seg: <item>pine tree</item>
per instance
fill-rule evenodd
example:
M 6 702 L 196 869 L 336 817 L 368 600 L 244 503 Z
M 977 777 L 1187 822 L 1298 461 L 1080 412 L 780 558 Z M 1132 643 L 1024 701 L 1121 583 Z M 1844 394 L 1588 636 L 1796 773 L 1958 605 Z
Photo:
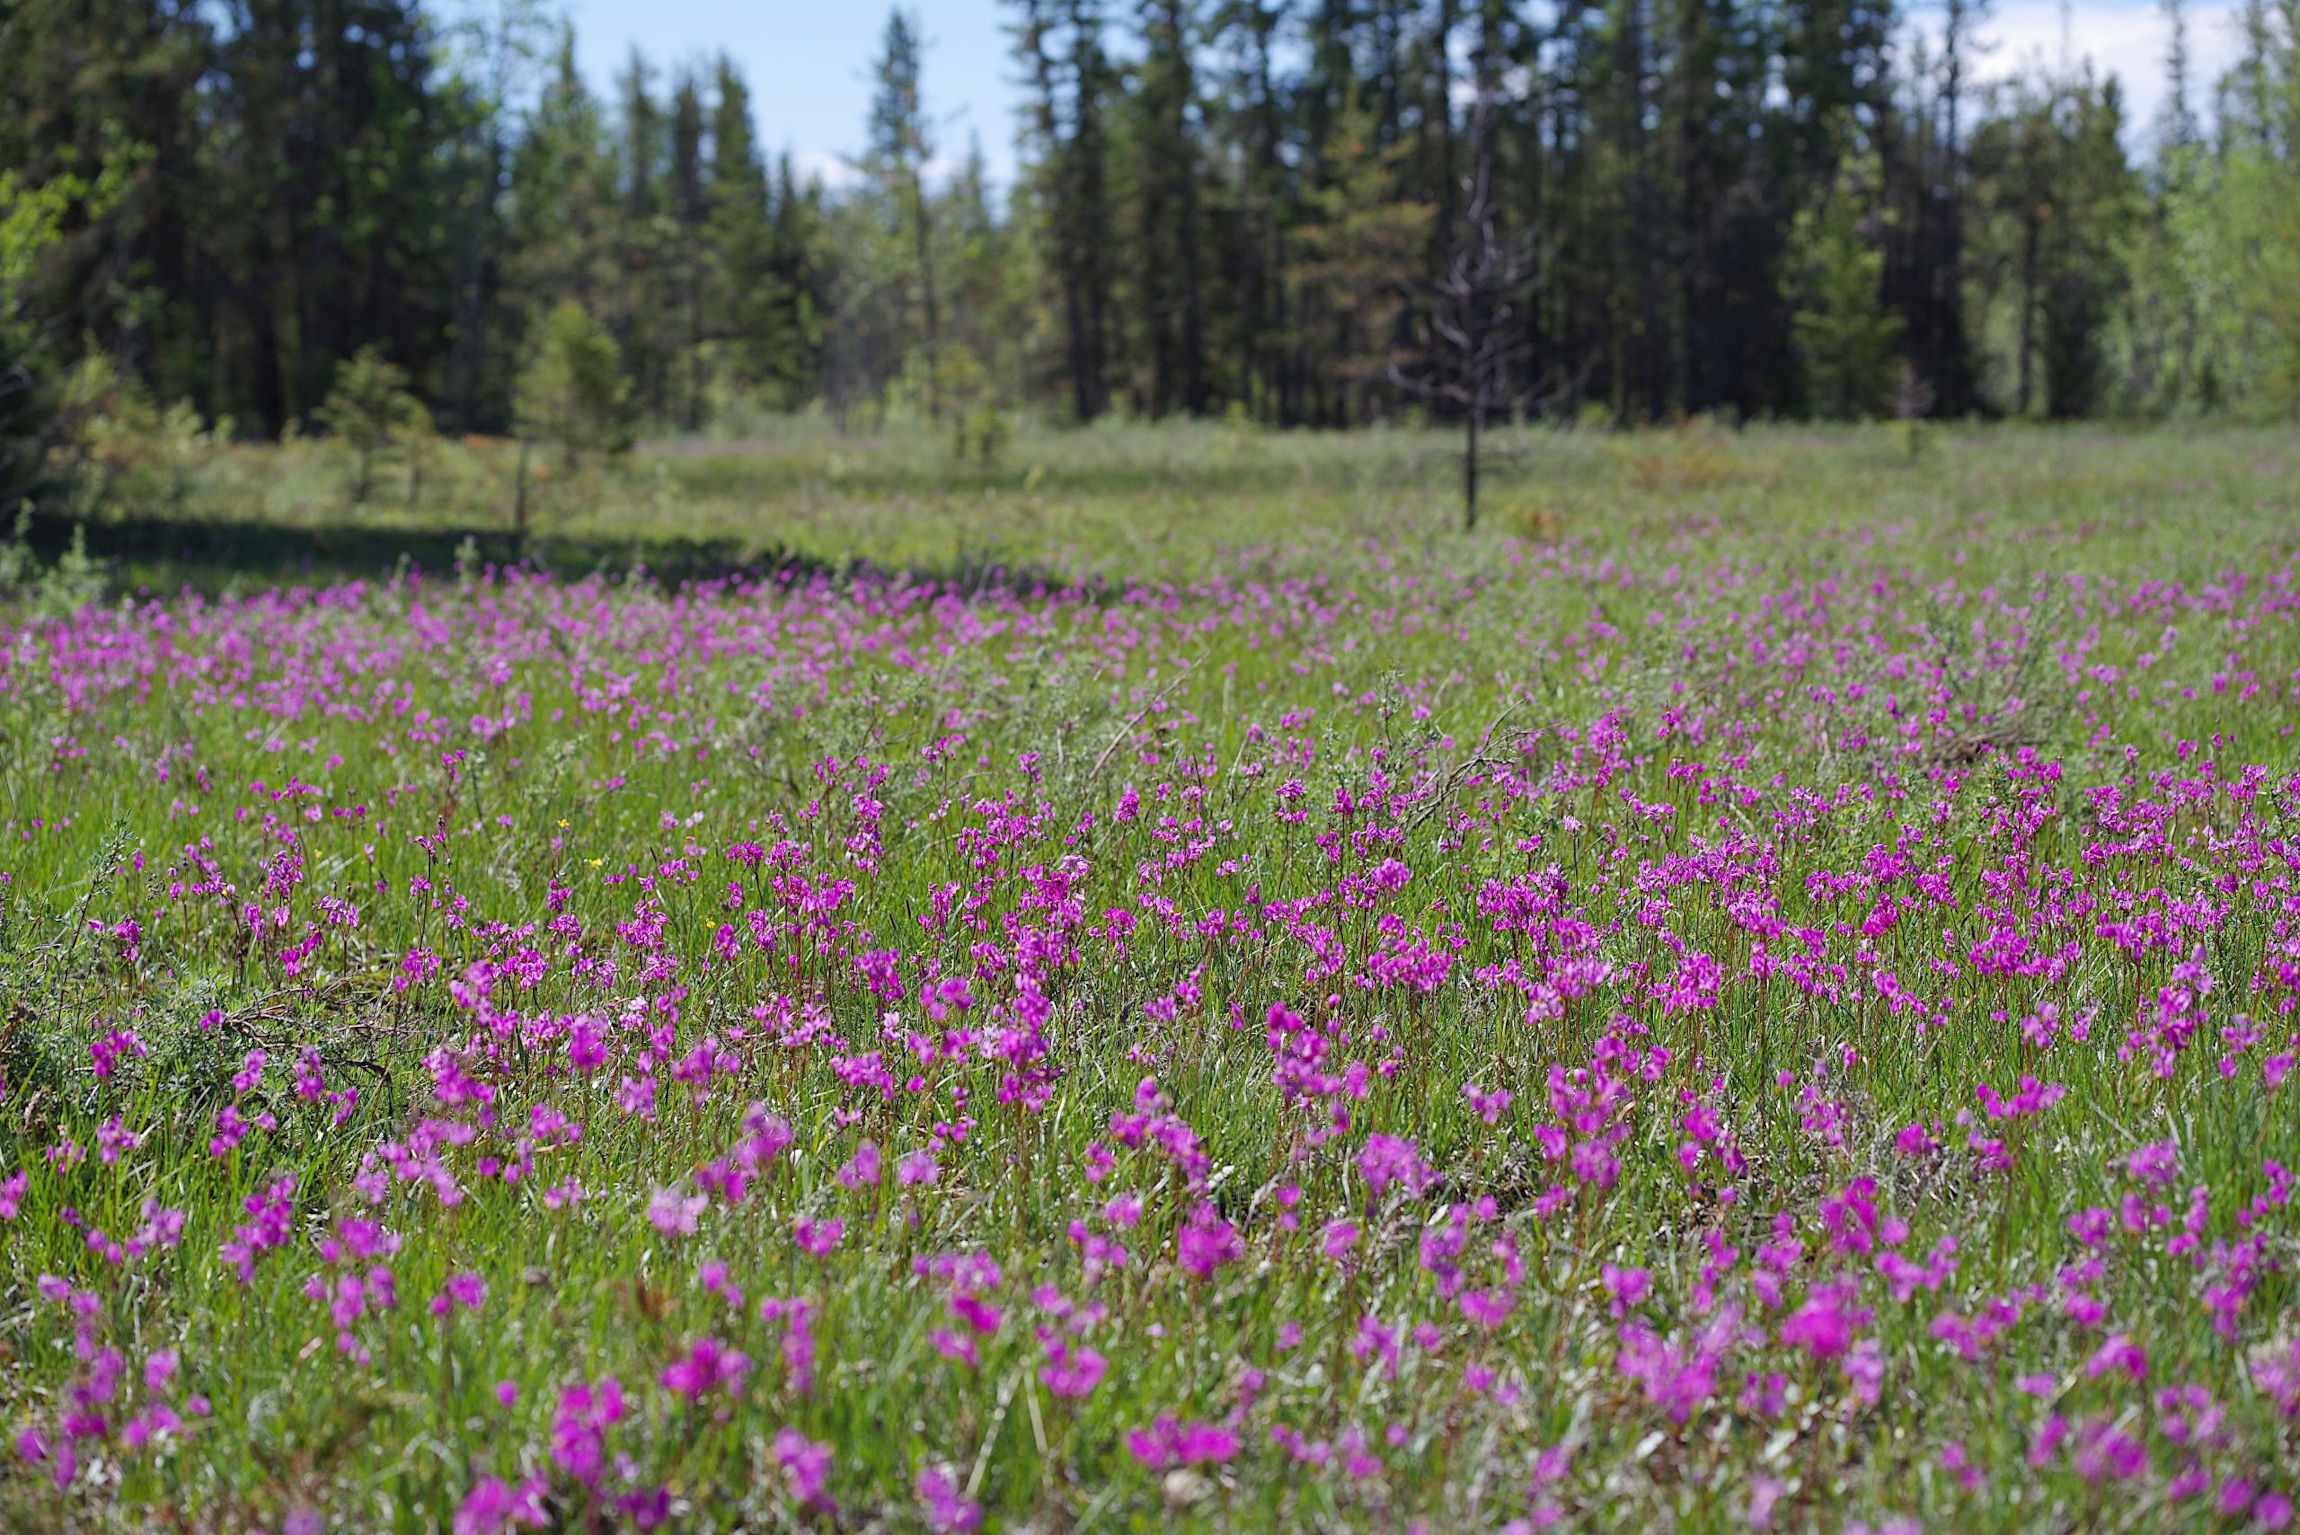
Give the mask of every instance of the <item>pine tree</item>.
M 747 85 L 732 60 L 722 54 L 713 67 L 710 158 L 706 198 L 707 285 L 703 329 L 717 347 L 731 383 L 743 390 L 771 389 L 786 399 L 803 372 L 795 354 L 801 345 L 784 274 L 777 269 L 775 211 L 767 170 L 757 148 Z
M 1083 424 L 1109 409 L 1113 307 L 1111 252 L 1115 239 L 1107 117 L 1118 80 L 1104 47 L 1100 0 L 1009 0 L 1022 12 L 1015 25 L 1016 49 L 1032 92 L 1026 139 L 1037 153 L 1032 192 L 1042 215 L 1049 273 L 1058 289 L 1064 339 L 1064 368 L 1072 417 Z
M 934 250 L 933 210 L 925 185 L 925 168 L 935 152 L 921 94 L 923 44 L 916 19 L 898 8 L 891 10 L 875 72 L 878 89 L 870 112 L 868 163 L 909 231 L 921 319 L 927 416 L 939 419 L 940 345 L 941 321 Z
M 1490 151 L 1497 225 L 1543 231 L 1506 345 L 1506 398 L 1540 412 L 1608 402 L 1617 421 L 1876 408 L 1880 335 L 1933 409 L 2065 416 L 2119 410 L 2279 410 L 2300 388 L 2300 275 L 2290 224 L 2300 197 L 2300 100 L 2289 4 L 2249 0 L 2239 64 L 2216 82 L 2193 78 L 2183 0 L 2168 0 L 2171 93 L 2144 172 L 2125 151 L 2118 94 L 2072 62 L 1976 92 L 1973 58 L 1985 0 L 1953 0 L 1921 27 L 1885 0 L 1127 0 L 1006 0 L 1026 102 L 1023 178 L 1003 207 L 970 169 L 943 176 L 919 87 L 924 39 L 907 9 L 884 32 L 860 187 L 831 190 L 767 165 L 731 64 L 661 75 L 636 57 L 599 101 L 576 74 L 570 40 L 539 48 L 536 0 L 492 0 L 453 26 L 413 0 L 224 0 L 204 7 L 129 0 L 18 0 L 0 26 L 0 160 L 25 187 L 135 164 L 115 207 L 65 221 L 19 306 L 52 374 L 85 339 L 146 396 L 273 430 L 317 407 L 340 359 L 376 345 L 450 424 L 481 430 L 512 420 L 517 371 L 561 303 L 577 303 L 613 336 L 635 401 L 651 416 L 695 430 L 725 392 L 851 411 L 1018 396 L 1082 422 L 1107 412 L 1117 388 L 1146 413 L 1238 407 L 1276 423 L 1364 421 L 1409 403 L 1387 370 L 1443 371 L 1429 296 L 1456 246 L 1468 164 Z M 1850 229 L 1833 194 L 1851 152 L 1866 211 Z
M 121 169 L 116 167 L 95 189 L 74 175 L 61 175 L 37 186 L 24 184 L 13 172 L 0 171 L 0 513 L 12 520 L 26 495 L 36 487 L 55 414 L 53 360 L 35 316 L 28 309 L 37 269 L 60 241 L 65 220 L 77 208 L 100 212 L 121 194 Z
M 1133 268 L 1148 365 L 1147 408 L 1155 416 L 1178 409 L 1204 415 L 1209 401 L 1205 340 L 1197 86 L 1194 62 L 1196 19 L 1190 0 L 1143 0 L 1138 14 L 1142 57 L 1136 68 L 1133 181 L 1135 186 Z
M 1885 310 L 1880 301 L 1884 262 L 1878 227 L 1878 158 L 1872 150 L 1845 155 L 1830 186 L 1818 202 L 1799 211 L 1791 233 L 1789 267 L 1796 282 L 1794 331 L 1813 407 L 1836 419 L 1865 419 L 1884 410 L 1897 370 L 1894 347 L 1903 326 L 1902 318 Z
M 505 259 L 507 293 L 524 327 L 538 327 L 556 304 L 570 300 L 591 313 L 601 311 L 618 287 L 616 240 L 620 220 L 613 158 L 604 113 L 575 68 L 572 32 L 562 32 L 550 78 L 513 154 Z
M 514 406 L 522 435 L 559 446 L 565 464 L 572 469 L 586 449 L 611 454 L 627 451 L 632 441 L 632 399 L 620 352 L 608 330 L 572 300 L 559 302 L 546 316 L 519 377 Z
M 599 301 L 598 317 L 614 337 L 633 386 L 634 397 L 642 413 L 655 421 L 672 417 L 674 385 L 684 328 L 678 227 L 671 205 L 670 116 L 654 92 L 655 68 L 634 48 L 617 80 L 618 108 L 615 150 L 619 216 L 611 223 L 617 281 Z
M 370 496 L 375 462 L 387 448 L 430 432 L 430 413 L 408 389 L 406 373 L 385 359 L 378 348 L 369 344 L 338 368 L 325 403 L 314 413 L 315 420 L 343 445 L 353 456 L 354 475 L 350 499 L 353 506 L 363 505 Z
M 1328 181 L 1304 194 L 1306 223 L 1295 234 L 1288 278 L 1296 296 L 1294 343 L 1298 349 L 1321 360 L 1307 381 L 1309 420 L 1330 425 L 1357 424 L 1370 417 L 1380 382 L 1389 378 L 1423 267 L 1435 209 L 1429 203 L 1384 196 L 1404 151 L 1379 147 L 1379 115 L 1371 103 L 1354 97 L 1331 118 L 1330 135 L 1318 153 Z
M 698 432 L 704 423 L 707 358 L 705 351 L 704 307 L 709 255 L 703 229 L 709 209 L 706 178 L 705 116 L 701 83 L 691 71 L 683 71 L 674 82 L 670 109 L 668 207 L 670 251 L 666 274 L 675 285 L 680 323 L 677 351 L 681 361 L 677 418 L 682 429 Z

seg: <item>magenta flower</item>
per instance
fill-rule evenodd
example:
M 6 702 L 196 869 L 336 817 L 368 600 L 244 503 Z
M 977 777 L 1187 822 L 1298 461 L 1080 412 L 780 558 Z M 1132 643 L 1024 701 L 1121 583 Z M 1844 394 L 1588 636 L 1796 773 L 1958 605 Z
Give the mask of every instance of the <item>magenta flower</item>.
M 1371 1136 L 1357 1159 L 1358 1169 L 1372 1195 L 1378 1199 L 1392 1184 L 1401 1188 L 1409 1198 L 1420 1198 L 1435 1181 L 1435 1175 L 1422 1160 L 1416 1146 L 1409 1140 L 1379 1134 Z
M 1065 1399 L 1082 1400 L 1092 1395 L 1107 1373 L 1107 1363 L 1099 1352 L 1083 1344 L 1070 1343 L 1056 1336 L 1041 1334 L 1046 1360 L 1037 1375 L 1052 1396 Z
M 843 1187 L 853 1191 L 876 1186 L 882 1178 L 882 1158 L 878 1146 L 866 1139 L 860 1144 L 852 1157 L 835 1175 L 837 1182 Z
M 1642 1268 L 1623 1268 L 1606 1261 L 1601 1268 L 1601 1283 L 1609 1299 L 1609 1311 L 1618 1320 L 1646 1299 L 1651 1289 L 1650 1273 Z
M 783 1472 L 792 1495 L 803 1506 L 827 1508 L 831 1505 L 826 1489 L 833 1466 L 832 1450 L 828 1444 L 809 1440 L 793 1427 L 783 1427 L 777 1434 L 773 1443 L 774 1459 Z
M 619 1382 L 611 1375 L 591 1384 L 579 1382 L 561 1392 L 553 1424 L 551 1454 L 554 1464 L 584 1486 L 597 1487 L 604 1470 L 604 1439 L 606 1431 L 622 1419 L 625 1409 Z
M 927 1467 L 920 1470 L 914 1479 L 913 1490 L 924 1508 L 927 1525 L 935 1535 L 970 1535 L 982 1526 L 983 1506 L 963 1495 L 954 1477 L 939 1468 Z
M 795 1220 L 793 1228 L 794 1241 L 801 1251 L 818 1258 L 828 1257 L 840 1244 L 844 1233 L 844 1222 L 836 1217 L 819 1221 L 802 1217 Z
M 2300 1337 L 2293 1337 L 2276 1344 L 2261 1345 L 2251 1355 L 2252 1377 L 2256 1388 L 2271 1399 L 2286 1418 L 2300 1418 Z
M 1778 1478 L 1760 1475 L 1752 1480 L 1748 1506 L 1743 1520 L 1751 1530 L 1765 1531 L 1772 1530 L 1775 1510 L 1788 1491 L 1788 1483 Z
M 498 1477 L 483 1477 L 462 1499 L 453 1518 L 453 1535 L 493 1535 L 515 1526 L 540 1529 L 549 1523 L 542 1503 L 545 1487 L 533 1479 L 515 1489 Z
M 1240 1445 L 1236 1434 L 1217 1426 L 1178 1419 L 1172 1415 L 1161 1415 L 1148 1428 L 1129 1431 L 1125 1441 L 1130 1455 L 1153 1472 L 1173 1467 L 1230 1461 L 1237 1455 Z
M 1802 1348 L 1816 1360 L 1825 1361 L 1839 1357 L 1851 1347 L 1858 1331 L 1869 1324 L 1872 1314 L 1854 1303 L 1856 1288 L 1849 1280 L 1815 1287 L 1801 1308 L 1781 1324 L 1780 1337 L 1782 1344 Z
M 109 1080 L 126 1060 L 148 1058 L 149 1048 L 133 1030 L 114 1030 L 89 1045 L 93 1074 L 100 1080 Z
M 665 1390 L 697 1402 L 715 1389 L 731 1395 L 739 1394 L 743 1380 L 753 1366 L 747 1355 L 708 1336 L 695 1340 L 686 1351 L 661 1371 L 660 1382 Z
M 657 1189 L 651 1199 L 646 1212 L 649 1223 L 663 1235 L 692 1235 L 697 1229 L 699 1218 L 709 1206 L 708 1196 L 703 1194 L 682 1195 L 675 1189 Z
M 2146 1352 L 2122 1333 L 2109 1335 L 2086 1363 L 2084 1373 L 2087 1379 L 2097 1379 L 2113 1371 L 2120 1371 L 2135 1382 L 2146 1378 L 2148 1367 Z
M 1489 1331 L 1499 1328 L 1506 1320 L 1514 1305 L 1514 1298 L 1506 1289 L 1464 1289 L 1457 1299 L 1457 1305 L 1466 1319 Z
M 450 1276 L 442 1293 L 433 1299 L 430 1309 L 434 1315 L 445 1316 L 455 1307 L 475 1311 L 483 1306 L 486 1296 L 486 1286 L 481 1276 L 473 1271 Z
M 1211 1203 L 1201 1202 L 1179 1230 L 1176 1237 L 1177 1260 L 1183 1268 L 1201 1279 L 1208 1278 L 1220 1267 L 1237 1261 L 1244 1256 L 1244 1243 L 1235 1227 L 1222 1218 Z

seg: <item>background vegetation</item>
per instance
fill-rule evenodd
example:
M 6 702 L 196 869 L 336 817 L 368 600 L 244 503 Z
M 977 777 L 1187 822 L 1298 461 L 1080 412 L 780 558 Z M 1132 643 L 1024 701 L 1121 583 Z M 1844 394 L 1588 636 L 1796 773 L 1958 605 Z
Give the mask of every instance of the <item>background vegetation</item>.
M 1940 17 L 1857 0 L 1747 9 L 1715 0 L 1332 0 L 1013 0 L 1014 66 L 1027 87 L 1022 177 L 1003 192 L 935 129 L 932 64 L 904 13 L 887 27 L 855 185 L 828 191 L 758 143 L 742 73 L 728 60 L 665 74 L 636 56 L 604 101 L 575 72 L 568 31 L 522 0 L 448 18 L 409 0 L 247 0 L 193 8 L 147 0 L 24 0 L 0 26 L 0 468 L 10 497 L 87 465 L 175 482 L 226 442 L 300 434 L 519 434 L 568 460 L 646 430 L 699 432 L 735 413 L 815 407 L 849 432 L 918 421 L 964 460 L 998 462 L 1018 411 L 1054 421 L 1187 415 L 1331 426 L 1464 410 L 1460 358 L 1433 344 L 1445 274 L 1484 233 L 1512 254 L 1479 304 L 1481 413 L 1500 419 L 2239 415 L 2288 418 L 2300 386 L 2300 71 L 2289 5 L 2252 4 L 2241 62 L 2221 80 L 2192 80 L 2178 0 L 2163 120 L 2129 123 L 2118 86 L 2073 56 L 1974 84 L 1982 8 L 1955 0 Z M 366 348 L 402 397 L 339 409 Z
M 732 435 L 565 463 L 510 441 L 428 439 L 376 453 L 365 505 L 348 511 L 361 462 L 340 440 L 305 436 L 269 446 L 194 440 L 179 458 L 118 461 L 74 495 L 55 498 L 27 526 L 31 551 L 53 559 L 81 536 L 121 590 L 207 589 L 390 573 L 404 564 L 441 574 L 462 556 L 501 563 L 522 559 L 569 576 L 644 566 L 666 580 L 779 565 L 836 571 L 871 567 L 982 582 L 1000 571 L 1067 582 L 1187 579 L 1242 556 L 1307 576 L 1378 543 L 1422 547 L 1459 534 L 1454 435 L 1402 425 L 1347 433 L 1281 433 L 1235 424 L 1105 422 L 1085 431 L 1022 423 L 998 463 L 953 462 L 946 441 L 920 423 L 842 434 L 825 419 L 768 415 L 728 422 Z M 2264 534 L 2300 500 L 2300 455 L 2287 428 L 2204 423 L 2147 432 L 2105 425 L 1770 425 L 1733 432 L 1707 421 L 1628 435 L 1504 427 L 1488 438 L 1488 521 L 1453 559 L 1496 558 L 1512 536 L 1630 548 L 1641 540 L 1730 552 L 1747 538 L 1816 527 L 1904 547 L 1937 566 L 1937 533 L 2003 537 L 2008 559 L 2080 561 L 2086 569 L 2205 572 L 2237 555 L 2238 529 Z

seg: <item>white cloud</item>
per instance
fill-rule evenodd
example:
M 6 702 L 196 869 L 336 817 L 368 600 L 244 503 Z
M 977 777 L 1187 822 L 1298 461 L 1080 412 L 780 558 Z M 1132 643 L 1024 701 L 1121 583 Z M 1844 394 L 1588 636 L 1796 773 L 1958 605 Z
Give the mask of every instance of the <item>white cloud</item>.
M 833 190 L 843 189 L 859 184 L 863 174 L 849 157 L 839 153 L 817 150 L 794 152 L 793 163 L 801 181 L 812 179 Z
M 2065 6 L 2053 0 L 2001 0 L 1978 33 L 1991 46 L 1975 74 L 1981 81 L 2000 80 L 2041 66 L 2051 71 L 2089 58 L 2098 74 L 2118 77 L 2126 100 L 2127 141 L 2136 146 L 2149 142 L 2168 93 L 2166 62 L 2172 30 L 2162 7 L 2144 0 Z M 2209 114 L 2213 84 L 2242 54 L 2238 0 L 2198 0 L 2189 6 L 2190 106 L 2201 118 Z

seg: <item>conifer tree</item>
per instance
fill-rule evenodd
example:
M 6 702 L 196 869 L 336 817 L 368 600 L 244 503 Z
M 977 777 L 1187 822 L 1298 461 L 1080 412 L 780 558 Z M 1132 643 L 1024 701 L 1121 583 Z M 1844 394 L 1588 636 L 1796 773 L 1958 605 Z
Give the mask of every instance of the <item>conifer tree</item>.
M 1819 201 L 1799 211 L 1790 238 L 1790 268 L 1795 284 L 1794 331 L 1812 405 L 1819 413 L 1839 419 L 1863 419 L 1883 411 L 1896 373 L 1894 346 L 1903 326 L 1902 317 L 1885 310 L 1880 299 L 1884 260 L 1878 228 L 1878 162 L 1873 150 L 1848 155 Z
M 571 299 L 559 302 L 546 316 L 519 377 L 515 405 L 522 435 L 559 446 L 565 466 L 573 468 L 587 449 L 613 455 L 628 450 L 632 440 L 631 388 L 618 347 L 609 331 Z
M 916 18 L 897 7 L 890 13 L 875 71 L 877 87 L 869 119 L 868 166 L 880 181 L 906 227 L 914 260 L 924 358 L 925 402 L 929 418 L 939 418 L 939 353 L 941 322 L 934 252 L 933 210 L 925 185 L 926 166 L 935 151 L 920 89 L 924 46 Z

